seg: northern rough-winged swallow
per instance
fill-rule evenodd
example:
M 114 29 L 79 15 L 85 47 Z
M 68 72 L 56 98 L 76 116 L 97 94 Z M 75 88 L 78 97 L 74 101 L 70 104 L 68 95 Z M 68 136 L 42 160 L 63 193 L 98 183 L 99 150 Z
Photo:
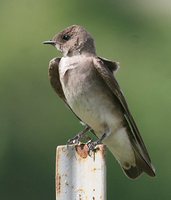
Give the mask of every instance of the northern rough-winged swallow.
M 130 112 L 124 96 L 115 78 L 114 74 L 118 68 L 118 63 L 111 61 L 105 59 L 97 56 L 93 38 L 82 26 L 74 25 L 65 29 L 65 30 L 54 36 L 52 40 L 46 41 L 43 44 L 51 44 L 64 54 L 62 58 L 55 58 L 50 61 L 49 68 L 49 73 L 51 85 L 66 104 L 86 126 L 84 130 L 73 140 L 70 140 L 71 143 L 78 140 L 90 129 L 92 130 L 99 139 L 93 143 L 92 141 L 88 144 L 91 150 L 99 143 L 103 141 L 107 146 L 121 166 L 127 176 L 133 179 L 139 176 L 143 172 L 147 173 L 150 176 L 155 176 L 155 170 L 152 165 L 149 155 L 135 122 Z

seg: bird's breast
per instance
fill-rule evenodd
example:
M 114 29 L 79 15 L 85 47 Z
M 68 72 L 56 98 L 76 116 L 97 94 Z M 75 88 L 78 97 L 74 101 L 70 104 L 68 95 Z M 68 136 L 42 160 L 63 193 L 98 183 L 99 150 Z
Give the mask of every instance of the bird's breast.
M 84 98 L 87 94 L 87 90 L 91 87 L 92 84 L 90 76 L 91 77 L 90 69 L 84 69 L 86 68 L 79 65 L 81 64 L 75 64 L 71 65 L 67 68 L 65 68 L 63 72 L 60 75 L 60 79 L 65 96 L 70 106 L 74 106 L 74 105 L 76 102 L 81 100 L 84 95 Z
M 75 100 L 81 96 L 82 96 L 84 92 L 85 92 L 88 85 L 89 84 L 91 84 L 88 79 L 90 79 L 91 73 L 91 68 L 92 68 L 90 59 L 83 56 L 75 56 L 71 57 L 68 57 L 62 58 L 60 63 L 59 65 L 59 69 L 60 79 L 65 96 L 68 102 L 72 104 L 73 100 Z

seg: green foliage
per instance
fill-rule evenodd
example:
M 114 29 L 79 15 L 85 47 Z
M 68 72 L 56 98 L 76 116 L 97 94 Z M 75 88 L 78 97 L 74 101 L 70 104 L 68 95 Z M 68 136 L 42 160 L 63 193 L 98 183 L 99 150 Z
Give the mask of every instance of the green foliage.
M 98 55 L 119 61 L 121 66 L 117 78 L 128 100 L 132 112 L 140 129 L 157 171 L 157 177 L 153 179 L 144 175 L 136 181 L 130 181 L 125 177 L 111 155 L 108 153 L 108 199 L 121 199 L 158 200 L 171 198 L 170 188 L 171 176 L 170 164 L 171 126 L 170 120 L 171 116 L 170 104 L 171 100 L 171 69 L 170 65 L 171 39 L 170 13 L 164 0 L 160 7 L 159 0 L 153 8 L 152 1 L 144 1 L 140 4 L 134 0 L 125 1 L 99 0 L 78 1 L 54 0 L 35 1 L 31 0 L 5 1 L 1 0 L 0 5 L 0 78 L 1 82 L 0 89 L 0 199 L 6 200 L 31 199 L 55 199 L 55 149 L 57 145 L 63 144 L 81 129 L 78 121 L 59 99 L 50 87 L 47 73 L 48 61 L 55 56 L 60 56 L 58 52 L 51 47 L 43 46 L 41 42 L 52 38 L 55 33 L 72 24 L 79 24 L 85 27 L 95 37 Z

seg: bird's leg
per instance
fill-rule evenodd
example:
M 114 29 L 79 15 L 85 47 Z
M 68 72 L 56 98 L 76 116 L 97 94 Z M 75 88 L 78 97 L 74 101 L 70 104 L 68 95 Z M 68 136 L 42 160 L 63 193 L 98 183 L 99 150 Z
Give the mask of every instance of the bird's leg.
M 86 125 L 84 129 L 80 132 L 73 138 L 72 138 L 67 141 L 67 145 L 76 144 L 78 144 L 85 134 L 86 133 L 92 129 L 90 127 Z
M 98 140 L 94 141 L 90 140 L 91 141 L 87 142 L 87 145 L 89 149 L 89 152 L 95 150 L 95 147 L 99 144 L 101 144 L 104 139 L 105 139 L 107 135 L 105 132 Z

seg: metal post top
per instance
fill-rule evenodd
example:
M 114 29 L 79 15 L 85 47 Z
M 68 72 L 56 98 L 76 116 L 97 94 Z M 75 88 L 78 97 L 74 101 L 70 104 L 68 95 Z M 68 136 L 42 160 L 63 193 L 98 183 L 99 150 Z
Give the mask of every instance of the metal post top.
M 89 152 L 88 146 L 85 144 L 81 144 L 77 145 L 71 145 L 67 146 L 67 145 L 58 146 L 56 156 L 56 200 L 86 200 L 93 199 L 93 200 L 97 199 L 106 200 L 106 174 L 105 151 L 105 145 L 98 145 L 95 151 Z

